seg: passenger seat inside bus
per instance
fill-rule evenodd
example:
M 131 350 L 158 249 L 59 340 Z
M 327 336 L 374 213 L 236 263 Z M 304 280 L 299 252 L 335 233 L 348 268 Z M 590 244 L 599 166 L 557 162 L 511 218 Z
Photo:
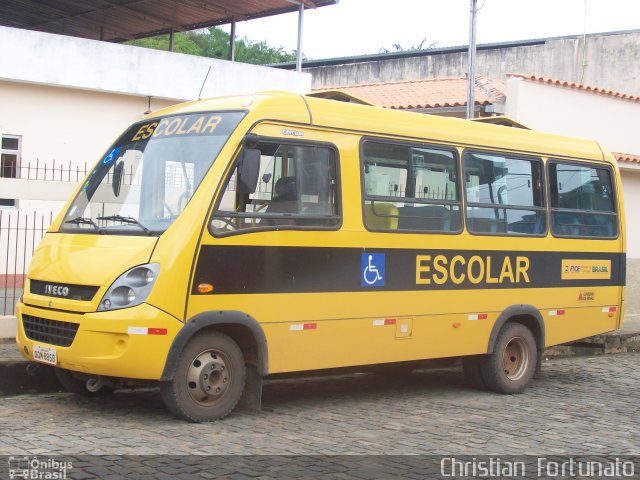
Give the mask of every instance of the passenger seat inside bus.
M 274 186 L 274 194 L 268 207 L 266 208 L 265 213 L 299 213 L 299 204 L 297 196 L 296 182 L 296 178 L 292 176 L 286 176 L 277 180 Z M 264 225 L 296 225 L 295 219 L 285 218 L 267 218 L 260 222 Z
M 429 231 L 451 231 L 451 213 L 446 207 L 438 205 L 429 205 L 425 206 L 406 206 L 398 208 L 399 214 L 399 219 L 398 228 L 404 230 Z
M 580 236 L 580 223 L 576 214 L 572 213 L 555 212 L 553 213 L 554 227 L 554 233 L 559 235 L 576 236 Z
M 365 204 L 365 225 L 369 228 L 376 230 L 396 230 L 398 227 L 398 207 L 390 203 L 376 203 L 373 202 Z

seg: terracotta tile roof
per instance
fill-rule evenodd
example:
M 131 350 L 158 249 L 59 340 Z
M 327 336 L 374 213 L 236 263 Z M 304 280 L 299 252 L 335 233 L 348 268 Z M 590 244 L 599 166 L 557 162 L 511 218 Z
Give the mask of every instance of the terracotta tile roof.
M 636 155 L 616 152 L 612 152 L 612 153 L 618 162 L 622 162 L 639 163 L 640 165 L 640 155 Z
M 616 91 L 604 88 L 596 87 L 573 82 L 566 81 L 545 77 L 528 74 L 510 73 L 509 72 L 508 77 L 522 78 L 522 79 L 564 87 L 571 88 L 588 92 L 599 94 L 636 102 L 640 102 L 640 96 L 637 96 Z
M 403 81 L 394 81 L 378 83 L 351 85 L 314 90 L 310 95 L 321 97 L 333 95 L 338 92 L 361 99 L 370 104 L 392 109 L 408 109 L 450 107 L 460 107 L 466 105 L 467 88 L 467 77 L 454 77 L 452 78 L 433 78 Z M 475 105 L 484 105 L 505 101 L 506 88 L 504 82 L 493 80 L 485 77 L 477 76 L 475 84 Z

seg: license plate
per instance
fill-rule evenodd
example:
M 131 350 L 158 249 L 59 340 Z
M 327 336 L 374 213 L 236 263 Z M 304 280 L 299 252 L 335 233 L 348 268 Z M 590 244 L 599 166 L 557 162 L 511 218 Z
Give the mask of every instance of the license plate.
M 33 345 L 33 356 L 35 360 L 41 362 L 53 365 L 57 365 L 57 353 L 56 349 L 48 347 L 44 347 L 39 345 Z

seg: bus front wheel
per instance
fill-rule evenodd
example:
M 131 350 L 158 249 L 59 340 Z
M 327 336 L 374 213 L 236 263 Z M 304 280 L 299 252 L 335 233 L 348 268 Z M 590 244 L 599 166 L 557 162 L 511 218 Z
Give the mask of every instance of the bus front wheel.
M 500 330 L 493 352 L 485 356 L 479 363 L 481 377 L 487 388 L 499 393 L 512 394 L 517 394 L 522 392 L 534 376 L 537 362 L 537 351 L 535 338 L 527 327 L 519 323 L 508 323 Z
M 180 355 L 173 380 L 161 383 L 161 394 L 165 404 L 177 417 L 194 422 L 204 422 L 218 420 L 229 414 L 237 404 L 241 397 L 245 386 L 246 369 L 242 352 L 235 341 L 223 333 L 211 331 L 197 335 L 189 341 Z

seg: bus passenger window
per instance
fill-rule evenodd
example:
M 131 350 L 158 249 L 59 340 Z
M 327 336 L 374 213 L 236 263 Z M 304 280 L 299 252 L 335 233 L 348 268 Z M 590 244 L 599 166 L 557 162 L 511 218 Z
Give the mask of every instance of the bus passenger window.
M 366 141 L 362 147 L 364 188 L 364 223 L 367 228 L 373 230 L 398 230 L 422 232 L 459 232 L 462 227 L 460 203 L 457 181 L 457 164 L 455 154 L 448 150 L 373 141 Z
M 611 174 L 608 169 L 592 167 L 585 164 L 549 162 L 551 221 L 553 235 L 560 236 L 613 238 L 617 237 L 617 219 L 615 210 L 614 195 L 611 179 Z
M 340 225 L 337 184 L 337 163 L 335 151 L 331 148 L 312 145 L 267 143 L 263 142 L 256 147 L 260 152 L 260 166 L 257 185 L 254 192 L 243 192 L 236 188 L 237 166 L 228 181 L 210 224 L 212 233 L 222 234 L 238 230 L 255 229 L 305 229 L 336 228 Z
M 546 231 L 546 213 L 543 200 L 544 194 L 541 163 L 539 159 L 530 159 L 508 157 L 502 154 L 476 151 L 464 153 L 464 164 L 465 188 L 467 204 L 466 213 L 468 231 L 473 233 L 486 234 L 523 235 L 544 235 Z

